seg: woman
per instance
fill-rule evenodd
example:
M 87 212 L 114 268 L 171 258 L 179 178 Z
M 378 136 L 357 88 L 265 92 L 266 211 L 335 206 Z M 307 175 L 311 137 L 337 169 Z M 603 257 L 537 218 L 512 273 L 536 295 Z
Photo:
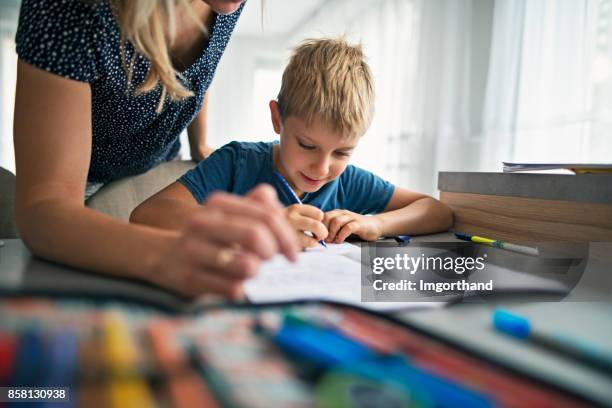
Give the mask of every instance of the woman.
M 189 125 L 192 145 L 205 148 L 205 140 L 196 143 L 203 118 L 200 108 L 218 62 L 244 5 L 241 0 L 23 0 L 16 40 L 18 60 L 14 131 L 17 176 L 16 199 L 16 219 L 21 237 L 36 255 L 84 269 L 146 280 L 187 295 L 214 293 L 233 298 L 241 296 L 243 280 L 254 274 L 260 262 L 279 252 L 294 260 L 297 244 L 271 188 L 258 187 L 245 198 L 222 194 L 213 196 L 182 232 L 174 233 L 120 222 L 84 206 L 84 199 L 112 180 L 144 172 L 159 163 L 174 158 L 178 149 L 178 134 Z

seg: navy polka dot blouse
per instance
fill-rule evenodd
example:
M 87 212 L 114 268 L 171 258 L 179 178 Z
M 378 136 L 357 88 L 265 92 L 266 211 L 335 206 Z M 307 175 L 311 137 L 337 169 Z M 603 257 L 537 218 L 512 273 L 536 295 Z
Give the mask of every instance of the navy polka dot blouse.
M 180 149 L 179 135 L 198 113 L 217 66 L 244 5 L 231 15 L 217 15 L 208 40 L 208 44 L 195 62 L 181 73 L 184 77 L 184 85 L 196 95 L 176 103 L 166 99 L 162 113 L 156 112 L 161 92 L 160 88 L 145 94 L 136 95 L 134 91 L 144 80 L 150 64 L 146 57 L 136 56 L 132 82 L 128 90 L 127 77 L 120 58 L 120 30 L 113 10 L 107 0 L 23 0 L 21 8 L 16 39 L 17 54 L 22 60 L 39 68 L 70 79 L 89 83 L 92 91 L 92 130 L 93 134 L 91 160 L 88 182 L 106 183 L 116 179 L 145 172 L 159 163 L 174 158 Z M 126 60 L 130 61 L 135 50 L 129 43 L 126 47 Z

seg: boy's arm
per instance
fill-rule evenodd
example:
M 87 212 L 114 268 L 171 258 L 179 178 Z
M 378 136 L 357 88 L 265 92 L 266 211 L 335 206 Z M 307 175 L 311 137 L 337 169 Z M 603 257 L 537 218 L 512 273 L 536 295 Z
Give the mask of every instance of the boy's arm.
M 157 193 L 150 197 L 134 209 L 130 216 L 130 223 L 144 224 L 165 229 L 180 230 L 186 226 L 188 221 L 201 207 L 197 202 L 189 190 L 179 182 L 174 182 Z
M 183 228 L 190 217 L 202 209 L 201 203 L 216 191 L 232 192 L 230 188 L 233 182 L 233 174 L 240 148 L 237 143 L 230 143 L 215 151 L 213 155 L 201 162 L 193 169 L 184 174 L 181 178 L 181 182 L 177 181 L 166 187 L 146 200 L 133 210 L 130 216 L 130 222 L 149 225 L 159 227 L 164 229 L 179 230 Z
M 432 197 L 396 187 L 391 198 L 382 213 L 371 216 L 362 215 L 346 210 L 335 210 L 325 213 L 324 223 L 329 231 L 326 241 L 339 243 L 344 241 L 349 235 L 354 234 L 365 240 L 372 241 L 382 236 L 389 236 L 405 234 L 421 235 L 446 230 L 452 225 L 453 218 L 451 210 L 445 205 Z
M 419 235 L 437 232 L 447 230 L 452 226 L 453 218 L 452 212 L 449 207 L 437 200 L 429 196 L 411 191 L 402 188 L 396 187 L 394 192 L 388 204 L 383 212 L 371 217 L 378 221 L 380 225 L 381 236 L 390 236 L 404 234 L 410 234 Z

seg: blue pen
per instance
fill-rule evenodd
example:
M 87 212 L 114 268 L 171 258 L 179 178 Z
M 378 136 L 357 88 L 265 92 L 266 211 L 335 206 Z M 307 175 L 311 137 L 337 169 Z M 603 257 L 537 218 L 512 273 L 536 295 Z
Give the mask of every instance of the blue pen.
M 493 324 L 496 329 L 503 333 L 522 340 L 527 340 L 553 351 L 557 352 L 610 374 L 612 373 L 612 354 L 593 345 L 584 341 L 564 336 L 545 333 L 535 330 L 526 318 L 511 313 L 505 310 L 499 309 L 494 312 L 493 317 Z
M 280 173 L 276 172 L 274 174 L 282 189 L 289 198 L 296 204 L 302 204 L 302 202 L 289 185 L 283 176 Z M 314 238 L 314 235 L 309 231 L 305 231 L 305 234 L 309 236 Z M 327 247 L 323 240 L 319 240 L 319 242 L 323 247 Z

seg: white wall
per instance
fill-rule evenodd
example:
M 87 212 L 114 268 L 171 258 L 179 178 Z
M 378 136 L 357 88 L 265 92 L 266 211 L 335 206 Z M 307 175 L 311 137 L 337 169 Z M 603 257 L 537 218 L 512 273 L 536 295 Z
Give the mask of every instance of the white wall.
M 0 167 L 7 169 L 14 173 L 15 168 L 12 133 L 13 123 L 14 96 L 16 77 L 16 62 L 17 58 L 15 53 L 14 36 L 16 31 L 18 15 L 19 0 L 2 0 L 0 3 Z
M 254 125 L 260 121 L 261 111 L 255 113 L 254 108 L 258 107 L 267 114 L 267 107 L 269 100 L 275 98 L 280 88 L 280 83 L 270 83 L 268 95 L 259 101 L 254 101 L 255 86 L 254 81 L 254 74 L 257 67 L 281 70 L 284 64 L 285 55 L 283 41 L 273 38 L 263 42 L 258 40 L 236 36 L 230 40 L 230 45 L 223 56 L 212 85 L 209 91 L 209 114 L 210 120 L 209 129 L 210 141 L 212 145 L 219 146 L 233 140 L 248 140 L 252 141 L 273 139 L 274 135 L 271 125 L 266 129 L 262 129 Z

